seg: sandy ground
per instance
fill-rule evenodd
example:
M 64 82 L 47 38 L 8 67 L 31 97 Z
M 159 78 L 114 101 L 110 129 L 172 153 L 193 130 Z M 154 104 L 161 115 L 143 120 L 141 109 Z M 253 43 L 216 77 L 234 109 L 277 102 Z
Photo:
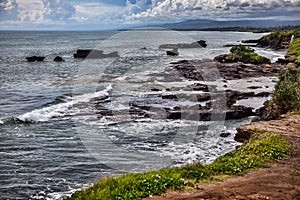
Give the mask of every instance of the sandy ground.
M 199 184 L 198 189 L 193 191 L 178 191 L 168 192 L 165 197 L 155 196 L 143 199 L 146 200 L 159 200 L 163 199 L 176 200 L 201 200 L 205 199 L 226 200 L 261 200 L 265 199 L 274 200 L 300 200 L 300 115 L 284 115 L 281 120 L 264 121 L 252 123 L 241 127 L 246 129 L 255 127 L 266 130 L 273 131 L 285 136 L 289 140 L 293 147 L 292 156 L 276 163 L 269 164 L 270 168 L 265 168 L 254 171 L 240 177 L 227 179 L 221 183 L 211 184 Z

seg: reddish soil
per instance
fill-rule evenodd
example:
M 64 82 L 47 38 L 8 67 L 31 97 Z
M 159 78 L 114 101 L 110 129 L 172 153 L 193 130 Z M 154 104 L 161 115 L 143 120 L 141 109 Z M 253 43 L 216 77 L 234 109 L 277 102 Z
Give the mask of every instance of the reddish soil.
M 199 184 L 198 189 L 191 191 L 178 191 L 168 192 L 165 197 L 157 196 L 146 198 L 143 200 L 160 200 L 164 199 L 175 200 L 201 200 L 205 199 L 224 200 L 249 200 L 260 200 L 264 199 L 275 200 L 300 200 L 300 115 L 285 115 L 279 120 L 255 122 L 250 124 L 241 126 L 240 129 L 249 129 L 255 127 L 261 129 L 275 132 L 285 136 L 289 140 L 293 147 L 292 155 L 288 158 L 268 165 L 271 167 L 257 170 L 240 177 L 231 178 L 219 183 L 213 184 Z

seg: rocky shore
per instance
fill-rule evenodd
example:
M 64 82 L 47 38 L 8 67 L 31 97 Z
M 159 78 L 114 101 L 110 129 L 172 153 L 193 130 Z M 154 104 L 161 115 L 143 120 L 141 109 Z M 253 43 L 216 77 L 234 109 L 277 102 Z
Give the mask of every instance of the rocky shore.
M 156 74 L 151 75 L 165 82 L 172 81 L 196 81 L 191 85 L 179 87 L 161 88 L 152 87 L 149 91 L 162 91 L 161 95 L 155 93 L 130 101 L 130 112 L 132 118 L 156 118 L 163 117 L 169 119 L 181 119 L 205 121 L 211 121 L 212 114 L 227 117 L 218 119 L 220 120 L 239 119 L 255 115 L 254 108 L 236 104 L 239 100 L 257 97 L 267 97 L 271 95 L 271 91 L 263 91 L 269 86 L 263 86 L 251 85 L 252 81 L 247 78 L 258 78 L 256 81 L 261 77 L 270 77 L 275 76 L 277 72 L 285 68 L 285 66 L 275 64 L 269 65 L 260 65 L 237 63 L 233 63 L 227 64 L 215 62 L 211 60 L 201 61 L 189 60 L 181 60 L 170 64 L 166 69 L 164 73 Z M 239 91 L 229 87 L 231 81 L 236 81 L 242 79 L 245 83 L 248 79 L 249 85 L 246 91 Z M 194 106 L 164 106 L 166 101 L 173 102 L 179 102 L 187 99 L 195 102 Z M 100 107 L 98 109 L 99 117 L 110 115 L 112 116 L 112 111 L 107 110 Z M 198 92 L 195 94 L 187 94 L 183 91 L 193 91 Z M 165 111 L 166 115 L 160 116 L 161 109 Z M 153 109 L 154 104 L 159 105 L 160 109 Z M 212 104 L 217 101 L 220 101 L 220 104 L 214 105 Z
M 258 129 L 270 131 L 285 136 L 292 146 L 292 151 L 290 157 L 278 162 L 268 164 L 268 168 L 263 168 L 249 173 L 243 176 L 234 178 L 227 179 L 219 183 L 210 183 L 198 184 L 197 188 L 193 191 L 176 191 L 167 193 L 166 197 L 157 196 L 143 199 L 146 200 L 158 200 L 167 199 L 171 200 L 210 199 L 238 200 L 245 199 L 251 199 L 255 200 L 264 199 L 276 200 L 281 199 L 300 199 L 300 169 L 299 165 L 300 161 L 300 115 L 284 115 L 278 120 L 264 121 L 256 122 L 238 127 L 238 133 L 236 137 L 237 141 L 247 141 L 251 135 L 255 133 Z
M 172 190 L 164 196 L 149 196 L 144 200 L 177 199 L 266 199 L 300 199 L 300 170 L 299 166 L 300 160 L 300 115 L 282 115 L 280 120 L 260 121 L 238 127 L 235 140 L 245 143 L 235 151 L 212 163 L 212 168 L 196 164 L 182 168 L 184 176 L 188 173 L 187 178 L 197 178 L 196 182 L 203 179 L 210 183 L 198 183 L 187 191 L 172 185 L 175 179 L 173 175 L 178 175 L 182 173 L 175 170 L 166 176 L 171 176 L 170 185 L 166 187 Z M 272 95 L 272 91 L 259 90 L 268 88 L 268 85 L 258 84 L 251 85 L 252 81 L 258 81 L 262 77 L 273 77 L 288 67 L 285 63 L 271 63 L 260 58 L 260 62 L 251 61 L 246 64 L 226 55 L 222 55 L 213 60 L 181 60 L 171 63 L 165 69 L 163 73 L 151 75 L 162 82 L 194 82 L 194 84 L 163 88 L 156 87 L 148 88 L 152 91 L 162 91 L 162 94 L 150 94 L 142 99 L 136 99 L 130 103 L 131 116 L 146 118 L 159 117 L 161 113 L 161 109 L 153 110 L 153 104 L 159 104 L 166 114 L 162 117 L 169 119 L 181 119 L 205 121 L 212 120 L 213 113 L 220 116 L 219 120 L 240 119 L 257 115 L 252 107 L 238 104 L 239 100 L 261 97 L 268 97 Z M 247 144 L 252 142 L 250 138 L 259 136 L 262 131 L 275 135 L 282 135 L 291 145 L 292 149 L 290 157 L 283 159 L 280 152 L 280 143 L 287 143 L 282 140 L 273 142 L 279 145 L 271 149 L 270 155 L 275 152 L 277 162 L 268 164 L 268 168 L 259 169 L 240 177 L 234 177 L 226 175 L 239 175 L 238 171 L 245 173 L 250 169 L 262 167 L 250 159 L 247 150 L 244 156 L 239 157 Z M 178 102 L 185 98 L 194 99 L 195 105 L 191 106 L 165 106 L 164 101 Z M 250 83 L 246 90 L 230 87 L 232 81 L 239 81 L 243 84 Z M 269 156 L 265 151 L 254 145 L 249 152 L 261 151 L 262 157 Z M 199 93 L 182 96 L 181 91 L 195 91 Z M 99 107 L 99 115 L 107 115 L 108 111 L 102 111 Z M 156 189 L 155 186 L 145 187 L 149 190 Z M 205 173 L 212 175 L 207 181 Z M 265 148 L 274 145 L 269 141 Z M 154 178 L 160 179 L 161 175 L 156 174 Z M 151 175 L 149 185 L 154 181 Z M 258 56 L 254 53 L 250 59 Z M 158 194 L 166 192 L 162 189 Z M 287 152 L 285 147 L 282 155 Z M 156 103 L 150 100 L 156 98 Z M 255 51 L 247 48 L 251 53 Z M 217 101 L 217 107 L 213 105 Z M 233 157 L 234 162 L 229 161 Z M 277 80 L 273 79 L 274 85 Z M 229 173 L 230 169 L 235 172 Z M 218 184 L 211 182 L 212 179 Z M 135 177 L 132 181 L 136 181 Z M 173 191 L 179 189 L 181 191 Z

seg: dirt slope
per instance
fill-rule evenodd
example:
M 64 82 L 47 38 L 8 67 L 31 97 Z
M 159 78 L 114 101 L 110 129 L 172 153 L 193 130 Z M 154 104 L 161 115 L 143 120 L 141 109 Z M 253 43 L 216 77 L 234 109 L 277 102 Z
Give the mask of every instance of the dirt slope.
M 300 115 L 284 115 L 281 120 L 264 121 L 256 122 L 238 127 L 243 130 L 247 130 L 255 127 L 261 129 L 275 132 L 285 136 L 291 143 L 293 147 L 293 151 L 291 157 L 288 158 L 279 162 L 270 164 L 270 168 L 266 168 L 251 172 L 241 177 L 231 178 L 217 184 L 200 184 L 197 190 L 191 191 L 180 191 L 170 192 L 164 197 L 160 197 L 156 196 L 147 198 L 144 200 L 159 200 L 163 199 L 176 200 L 200 200 L 207 199 L 230 200 L 238 199 L 239 200 L 253 200 L 267 199 L 272 200 L 300 200 Z

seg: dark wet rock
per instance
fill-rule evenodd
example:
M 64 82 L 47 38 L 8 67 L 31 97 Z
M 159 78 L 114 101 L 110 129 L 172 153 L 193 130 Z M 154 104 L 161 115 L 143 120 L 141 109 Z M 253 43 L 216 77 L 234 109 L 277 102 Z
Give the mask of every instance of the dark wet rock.
M 206 94 L 198 95 L 197 96 L 197 100 L 200 102 L 208 101 L 211 100 L 211 95 L 207 93 Z
M 259 89 L 263 87 L 261 86 L 252 86 L 248 87 L 248 89 Z
M 279 58 L 276 62 L 276 63 L 286 65 L 290 63 L 290 60 L 286 59 Z
M 260 108 L 255 111 L 255 115 L 256 117 L 251 120 L 254 121 L 265 121 L 272 120 L 277 118 L 279 117 L 269 110 L 272 109 L 268 106 L 264 106 Z
M 162 91 L 162 89 L 154 88 L 152 88 L 151 91 L 157 91 L 155 92 Z
M 118 53 L 117 51 L 106 54 L 104 54 L 102 50 L 85 49 L 78 49 L 74 55 L 74 58 L 99 58 L 97 59 L 106 58 L 114 58 L 119 57 Z
M 230 107 L 234 104 L 235 104 L 237 100 L 246 99 L 251 98 L 249 97 L 254 97 L 255 95 L 255 93 L 253 92 L 246 92 L 244 93 L 236 91 L 228 90 L 227 89 L 226 94 L 227 106 Z
M 85 58 L 91 53 L 92 49 L 84 49 L 86 50 L 82 49 L 78 49 L 76 53 L 74 54 L 74 58 Z M 102 53 L 103 53 L 103 51 L 99 52 Z
M 166 99 L 177 100 L 177 96 L 175 95 L 169 94 L 167 95 L 162 95 L 162 99 Z
M 271 95 L 271 93 L 269 92 L 261 92 L 254 95 L 256 97 L 267 97 Z
M 247 129 L 243 129 L 243 128 L 239 126 L 240 127 L 235 128 L 237 129 L 237 132 L 234 138 L 235 141 L 243 143 L 248 141 L 250 138 L 252 134 L 253 136 L 253 131 Z
M 182 49 L 187 48 L 198 48 L 203 47 L 203 48 L 207 47 L 206 41 L 202 40 L 200 40 L 189 44 L 185 43 L 172 44 L 168 44 L 160 45 L 159 48 L 161 49 L 165 49 L 180 48 Z
M 229 108 L 232 110 L 227 111 L 226 114 L 226 120 L 235 119 L 240 119 L 245 118 L 250 116 L 254 116 L 255 114 L 252 110 L 252 108 L 243 106 L 233 106 Z
M 227 54 L 222 54 L 220 55 L 215 57 L 214 60 L 214 61 L 222 63 L 231 63 L 232 61 L 228 59 L 228 58 Z
M 36 62 L 36 61 L 40 62 L 44 61 L 45 57 L 39 56 L 33 56 L 29 57 L 26 57 L 26 60 L 29 62 Z
M 58 62 L 64 62 L 65 61 L 62 57 L 58 56 L 56 56 L 53 61 Z
M 196 42 L 198 43 L 198 44 L 203 47 L 207 47 L 206 41 L 202 40 L 200 40 Z
M 193 83 L 195 84 L 191 85 L 192 90 L 197 91 L 209 92 L 209 87 L 207 85 L 198 83 Z
M 251 43 L 256 43 L 256 44 L 260 41 L 257 39 L 253 39 L 251 40 L 243 40 L 240 42 L 244 43 L 248 43 L 246 44 Z
M 180 60 L 178 61 L 169 63 L 173 65 L 174 64 L 187 64 L 191 63 L 187 60 Z
M 218 136 L 226 138 L 227 137 L 231 135 L 231 133 L 227 132 L 223 132 Z
M 166 54 L 169 56 L 178 56 L 179 54 L 178 49 L 174 48 L 173 50 L 166 51 Z
M 172 62 L 170 66 L 166 69 L 167 74 L 171 77 L 175 78 L 183 77 L 189 80 L 204 81 L 202 80 L 209 81 L 214 81 L 220 79 L 219 75 L 226 80 L 231 80 L 245 78 L 253 77 L 270 76 L 275 76 L 280 71 L 287 68 L 286 66 L 277 64 L 267 64 L 261 65 L 238 63 L 224 63 L 208 61 L 196 61 L 192 60 L 190 61 L 184 60 Z

